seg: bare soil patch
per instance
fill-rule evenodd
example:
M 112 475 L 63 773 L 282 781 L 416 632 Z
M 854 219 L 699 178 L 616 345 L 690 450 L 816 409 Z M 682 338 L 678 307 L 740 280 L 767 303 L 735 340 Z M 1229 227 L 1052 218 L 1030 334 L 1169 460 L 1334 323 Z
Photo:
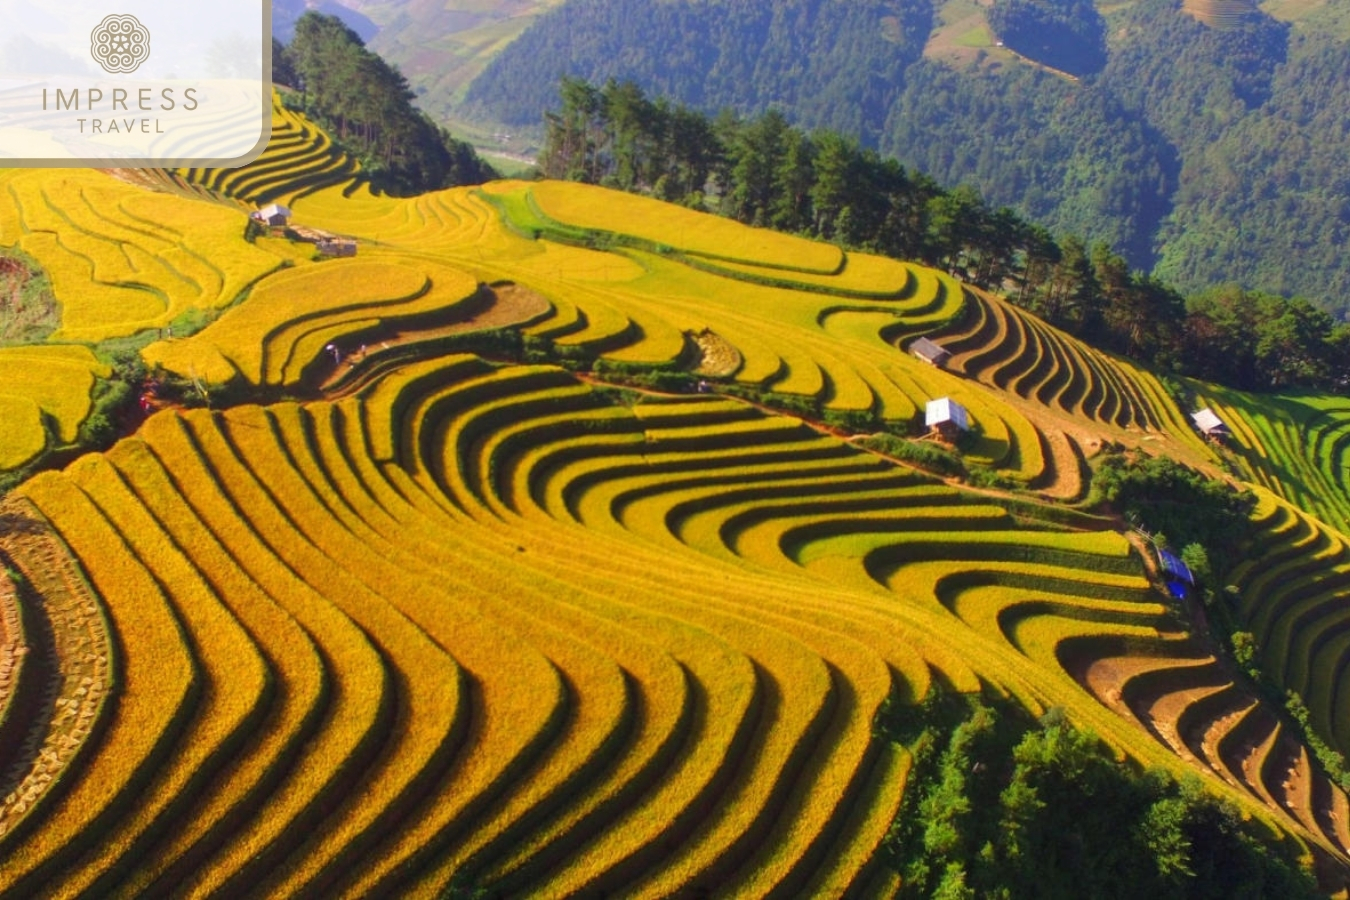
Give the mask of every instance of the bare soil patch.
M 59 326 L 60 308 L 47 279 L 26 256 L 0 251 L 0 344 L 26 343 L 44 340 Z
M 409 336 L 420 337 L 428 336 L 432 337 L 521 324 L 547 314 L 553 306 L 545 297 L 529 288 L 512 283 L 493 286 L 487 289 L 491 297 L 490 302 L 469 312 L 466 317 L 438 328 L 409 332 Z

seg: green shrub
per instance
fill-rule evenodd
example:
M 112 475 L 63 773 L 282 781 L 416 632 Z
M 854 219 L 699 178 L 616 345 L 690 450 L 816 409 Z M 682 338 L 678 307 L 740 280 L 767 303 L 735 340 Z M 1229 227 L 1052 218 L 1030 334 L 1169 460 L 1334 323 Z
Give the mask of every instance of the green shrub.
M 1246 670 L 1250 671 L 1256 664 L 1256 655 L 1257 649 L 1254 634 L 1244 631 L 1239 631 L 1232 634 L 1231 639 L 1233 654 L 1235 661 Z
M 987 466 L 970 466 L 966 483 L 973 487 L 988 489 L 1008 491 L 1016 490 L 1024 486 L 1020 483 Z
M 905 462 L 943 476 L 964 476 L 967 471 L 959 455 L 933 442 L 908 440 L 886 433 L 877 433 L 864 439 L 858 444 L 867 449 Z
M 824 411 L 823 420 L 826 425 L 855 434 L 874 430 L 881 424 L 875 414 L 870 410 L 828 410 Z
M 1205 548 L 1208 560 L 1216 570 L 1224 570 L 1232 559 L 1238 542 L 1248 530 L 1250 515 L 1256 504 L 1255 494 L 1247 490 L 1241 491 L 1165 457 L 1151 457 L 1140 453 L 1126 454 L 1111 453 L 1103 459 L 1092 480 L 1093 494 L 1119 511 L 1127 520 L 1137 522 L 1153 532 L 1164 532 L 1179 547 L 1198 544 Z
M 927 705 L 909 711 L 914 718 L 926 718 L 927 726 L 910 746 L 914 761 L 900 812 L 884 843 L 885 859 L 903 876 L 903 897 L 967 896 L 1017 898 L 1138 896 L 1216 898 L 1233 896 L 1303 898 L 1318 896 L 1314 881 L 1283 848 L 1264 843 L 1257 826 L 1244 821 L 1238 809 L 1213 797 L 1194 776 L 1179 782 L 1162 770 L 1139 772 L 1114 760 L 1092 733 L 1078 730 L 1053 709 L 1034 724 L 1021 710 L 998 702 L 991 706 L 970 697 L 964 720 L 955 725 Z
M 1183 548 L 1180 557 L 1191 571 L 1196 580 L 1197 585 L 1209 595 L 1213 584 L 1213 572 L 1208 553 L 1205 547 L 1198 543 L 1190 543 Z
M 1309 712 L 1301 696 L 1297 691 L 1287 691 L 1285 707 L 1288 713 L 1297 725 L 1307 746 L 1329 776 L 1345 790 L 1350 790 L 1350 772 L 1347 772 L 1345 759 L 1343 755 L 1325 742 L 1311 724 Z
M 765 405 L 778 410 L 807 419 L 818 420 L 820 416 L 820 410 L 818 402 L 813 398 L 795 394 L 790 394 L 770 391 L 763 393 L 756 398 L 752 395 L 751 399 L 756 399 Z

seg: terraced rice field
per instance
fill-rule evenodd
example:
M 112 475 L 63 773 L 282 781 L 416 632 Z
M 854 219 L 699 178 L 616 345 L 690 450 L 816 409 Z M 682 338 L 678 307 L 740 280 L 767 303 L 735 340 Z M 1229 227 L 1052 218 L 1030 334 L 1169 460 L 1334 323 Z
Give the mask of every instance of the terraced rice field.
M 61 308 L 61 325 L 53 339 L 93 343 L 150 329 L 164 329 L 185 312 L 218 310 L 236 301 L 251 285 L 280 266 L 282 259 L 244 240 L 245 215 L 241 210 L 167 193 L 151 192 L 89 170 L 0 170 L 0 244 L 18 247 L 35 259 L 48 274 Z
M 1240 27 L 1244 21 L 1258 11 L 1256 2 L 1252 0 L 1183 0 L 1182 9 L 1197 20 L 1215 29 L 1228 30 Z
M 1327 744 L 1343 754 L 1350 752 L 1350 734 L 1346 714 L 1350 641 L 1343 613 L 1350 590 L 1350 422 L 1350 403 L 1344 398 L 1311 394 L 1260 396 L 1193 383 L 1199 405 L 1211 406 L 1232 431 L 1223 454 L 1232 469 L 1262 497 L 1254 532 L 1248 539 L 1250 558 L 1226 578 L 1241 590 L 1236 617 L 1258 640 L 1261 669 L 1285 689 L 1299 693 L 1308 708 L 1313 727 Z
M 466 306 L 479 289 L 473 278 L 457 270 L 423 261 L 373 258 L 335 260 L 325 265 L 293 268 L 261 283 L 246 303 L 230 310 L 203 331 L 187 339 L 156 343 L 144 355 L 148 362 L 211 382 L 226 382 L 239 377 L 254 386 L 295 386 L 307 371 L 330 368 L 338 362 L 327 349 L 340 339 L 348 352 L 358 349 L 354 342 L 362 332 L 373 336 L 396 321 L 403 323 L 454 316 L 457 307 Z
M 1123 538 L 1017 525 L 1000 506 L 894 467 L 828 436 L 733 400 L 679 397 L 620 407 L 556 368 L 494 366 L 464 355 L 402 369 L 343 400 L 158 415 L 111 452 L 30 482 L 19 492 L 78 555 L 119 636 L 134 622 L 148 649 L 123 637 L 123 693 L 99 721 L 107 734 L 96 798 L 89 799 L 94 771 L 72 775 L 71 793 L 12 845 L 1 883 L 13 892 L 44 884 L 114 893 L 261 884 L 269 893 L 436 893 L 457 882 L 528 894 L 631 891 L 652 897 L 709 887 L 755 894 L 831 892 L 867 884 L 904 787 L 905 753 L 872 738 L 872 718 L 885 699 L 921 700 L 936 677 L 967 691 L 983 683 L 1038 710 L 1061 705 L 1128 756 L 1180 770 L 1181 759 L 1090 698 L 1061 659 L 1086 638 L 1166 644 L 1167 617 Z M 1272 817 L 1255 763 L 1215 787 Z M 1288 812 L 1279 821 L 1335 851 L 1339 837 Z M 62 835 L 98 821 L 77 859 Z M 1304 763 L 1311 790 L 1329 790 Z
M 544 182 L 531 188 L 524 199 L 531 212 L 546 226 L 568 227 L 615 236 L 627 236 L 654 245 L 671 245 L 685 253 L 710 260 L 746 264 L 759 268 L 828 276 L 837 275 L 844 268 L 845 254 L 834 246 L 784 234 L 749 227 L 728 219 L 710 219 L 692 210 L 630 194 L 598 193 L 580 184 L 565 182 Z
M 335 147 L 326 133 L 301 113 L 285 108 L 280 94 L 273 92 L 271 136 L 267 147 L 259 158 L 246 166 L 233 169 L 180 169 L 156 172 L 155 176 L 163 183 L 187 190 L 205 191 L 210 195 L 222 195 L 260 206 L 273 202 L 288 203 L 298 196 L 333 185 L 349 185 L 359 170 L 357 162 Z
M 1348 695 L 1342 689 L 1348 662 L 1346 647 L 1345 597 L 1350 585 L 1350 538 L 1266 491 L 1261 491 L 1262 502 L 1257 511 L 1258 529 L 1251 537 L 1252 557 L 1229 576 L 1242 591 L 1238 615 L 1259 641 L 1263 668 L 1282 685 L 1301 694 L 1320 733 L 1343 754 L 1350 746 L 1350 735 L 1343 711 Z
M 0 507 L 0 896 L 444 896 L 481 889 L 511 896 L 893 896 L 898 884 L 878 850 L 901 805 L 911 758 L 873 730 L 883 703 L 910 710 L 937 688 L 1007 696 L 1035 715 L 1058 706 L 1124 759 L 1189 774 L 1337 872 L 1350 865 L 1350 804 L 1288 727 L 1153 588 L 1138 551 L 1105 520 L 1063 508 L 1081 494 L 1084 436 L 1154 449 L 1207 466 L 1218 461 L 1154 377 L 930 269 L 774 235 L 589 186 L 505 182 L 400 199 L 371 195 L 313 127 L 278 106 L 275 141 L 259 164 L 232 172 L 149 173 L 119 182 L 97 173 L 0 173 L 0 243 L 19 243 L 53 271 L 65 342 L 160 328 L 186 309 L 221 311 L 205 329 L 149 343 L 144 360 L 200 382 L 230 384 L 250 400 L 224 409 L 165 409 L 110 449 L 25 481 Z M 1330 400 L 1294 397 L 1282 406 L 1210 391 L 1240 425 L 1238 463 L 1265 491 L 1234 614 L 1261 639 L 1263 667 L 1305 697 L 1317 729 L 1344 750 L 1348 639 L 1340 622 L 1350 555 L 1338 501 L 1315 496 L 1343 480 L 1345 410 Z M 868 452 L 818 424 L 842 416 L 904 432 L 941 395 L 965 404 L 978 427 L 964 454 L 1029 488 L 1023 493 L 966 490 Z M 99 368 L 87 346 L 0 349 L 0 411 L 74 434 Z M 356 237 L 358 258 L 317 262 L 278 237 L 245 242 L 239 200 L 285 199 L 300 224 Z M 707 393 L 614 392 L 604 373 L 696 372 Z M 925 333 L 955 352 L 950 372 L 929 367 L 903 351 Z M 41 359 L 72 369 L 46 381 L 76 390 L 23 393 L 17 386 Z M 513 345 L 594 363 L 585 378 L 551 365 L 521 363 Z M 808 419 L 776 414 L 735 394 L 794 401 Z M 31 453 L 37 438 L 16 428 L 0 459 Z M 464 345 L 502 328 L 521 331 L 524 341 Z
M 328 189 L 296 202 L 296 215 L 318 227 L 350 234 L 409 256 L 450 261 L 484 282 L 509 281 L 532 286 L 553 303 L 553 315 L 528 327 L 527 334 L 614 362 L 670 368 L 695 355 L 693 336 L 709 332 L 729 344 L 741 358 L 732 378 L 742 385 L 795 395 L 826 410 L 858 412 L 901 424 L 913 420 L 930 398 L 950 394 L 969 407 L 981 428 L 972 457 L 1030 481 L 1045 471 L 1045 458 L 1038 433 L 1022 414 L 960 380 L 897 353 L 892 343 L 900 333 L 933 327 L 959 316 L 964 302 L 961 286 L 940 272 L 849 253 L 836 273 L 784 268 L 785 257 L 761 266 L 709 258 L 695 246 L 672 257 L 646 238 L 637 237 L 622 251 L 603 252 L 572 244 L 532 239 L 533 187 L 518 182 L 500 182 L 479 190 L 456 189 L 406 201 Z M 608 193 L 572 184 L 562 195 L 574 206 L 598 209 Z M 583 226 L 566 223 L 578 235 Z
M 1230 458 L 1244 480 L 1265 487 L 1345 534 L 1350 534 L 1350 399 L 1328 395 L 1305 394 L 1260 396 L 1203 385 L 1194 385 L 1199 403 L 1212 407 L 1233 432 Z
M 948 367 L 982 383 L 1042 406 L 1124 432 L 1165 433 L 1203 452 L 1198 438 L 1154 375 L 1125 360 L 1091 348 L 998 297 L 972 290 L 964 317 L 930 336 L 953 354 Z
M 75 442 L 81 424 L 89 413 L 96 376 L 108 376 L 109 370 L 87 347 L 67 345 L 0 347 L 0 419 L 5 426 L 0 436 L 0 470 L 20 468 L 48 447 Z

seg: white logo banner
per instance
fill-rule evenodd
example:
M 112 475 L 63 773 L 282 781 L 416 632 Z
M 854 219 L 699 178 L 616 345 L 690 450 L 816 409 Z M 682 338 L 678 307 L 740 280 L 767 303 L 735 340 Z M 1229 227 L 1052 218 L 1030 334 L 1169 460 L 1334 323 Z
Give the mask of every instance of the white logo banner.
M 0 0 L 0 166 L 239 166 L 259 156 L 270 135 L 271 21 L 270 0 L 214 0 L 204 3 L 175 0 L 68 0 L 58 5 L 39 0 Z

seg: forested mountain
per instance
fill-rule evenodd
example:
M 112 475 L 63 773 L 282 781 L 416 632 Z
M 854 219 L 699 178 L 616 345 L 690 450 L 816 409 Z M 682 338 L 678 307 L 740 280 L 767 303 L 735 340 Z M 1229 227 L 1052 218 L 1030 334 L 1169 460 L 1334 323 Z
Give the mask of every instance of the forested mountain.
M 1350 131 L 1350 59 L 1340 18 L 1321 8 L 1303 29 L 1261 13 L 1247 16 L 1225 30 L 1208 27 L 1186 15 L 1175 0 L 1140 0 L 1096 8 L 1076 0 L 1035 3 L 1006 0 L 959 18 L 946 3 L 802 0 L 725 0 L 568 0 L 507 46 L 472 84 L 460 113 L 515 126 L 535 125 L 557 103 L 557 77 L 566 73 L 594 82 L 630 78 L 651 94 L 710 113 L 726 107 L 746 115 L 777 107 L 795 125 L 841 131 L 946 185 L 971 182 L 993 206 L 1007 205 L 1056 232 L 1116 246 L 1134 267 L 1155 273 L 1187 293 L 1231 281 L 1259 290 L 1306 296 L 1343 316 L 1350 312 L 1350 260 L 1342 251 L 1350 229 Z
M 775 103 L 804 123 L 855 133 L 871 144 L 879 138 L 885 118 L 901 93 L 906 71 L 919 61 L 935 19 L 929 4 L 865 0 L 843 3 L 814 0 L 728 0 L 716 4 L 654 0 L 571 0 L 546 15 L 495 58 L 467 92 L 468 105 L 512 125 L 536 124 L 543 111 L 556 103 L 558 74 L 573 74 L 598 83 L 608 78 L 633 79 L 648 92 L 713 112 L 724 106 L 750 114 Z
M 360 160 L 364 173 L 378 190 L 400 195 L 469 183 L 482 183 L 498 174 L 476 154 L 470 144 L 456 139 L 410 102 L 415 98 L 403 74 L 366 48 L 357 32 L 335 17 L 308 10 L 295 21 L 292 40 L 286 46 L 273 40 L 273 77 L 276 82 L 297 89 L 291 100 L 330 129 L 337 143 Z
M 272 19 L 273 37 L 284 43 L 289 43 L 295 35 L 297 22 L 308 10 L 337 18 L 363 41 L 368 41 L 379 33 L 380 27 L 358 10 L 349 5 L 331 0 L 320 0 L 314 4 L 303 0 L 275 0 L 272 4 Z
M 274 36 L 289 43 L 297 21 L 307 8 L 339 18 L 378 53 L 399 68 L 419 97 L 421 108 L 440 119 L 454 118 L 463 90 L 501 48 L 527 28 L 541 11 L 560 4 L 561 0 L 365 0 L 273 0 L 272 15 Z
M 1345 392 L 1350 386 L 1350 324 L 1340 324 L 1306 300 L 1223 286 L 1186 298 L 1158 279 L 1130 270 L 1127 260 L 1100 241 L 1089 246 L 1075 234 L 1057 238 L 1007 207 L 993 208 L 968 184 L 949 190 L 835 131 L 793 128 L 776 109 L 748 119 L 723 110 L 715 119 L 681 104 L 647 97 L 634 83 L 611 80 L 598 87 L 578 79 L 562 79 L 560 109 L 546 113 L 546 133 L 538 168 L 549 178 L 600 184 L 720 213 L 744 223 L 817 238 L 848 248 L 929 264 L 979 288 L 1004 290 L 1012 301 L 1078 337 L 1166 373 L 1192 376 L 1248 390 L 1282 390 L 1298 387 Z

